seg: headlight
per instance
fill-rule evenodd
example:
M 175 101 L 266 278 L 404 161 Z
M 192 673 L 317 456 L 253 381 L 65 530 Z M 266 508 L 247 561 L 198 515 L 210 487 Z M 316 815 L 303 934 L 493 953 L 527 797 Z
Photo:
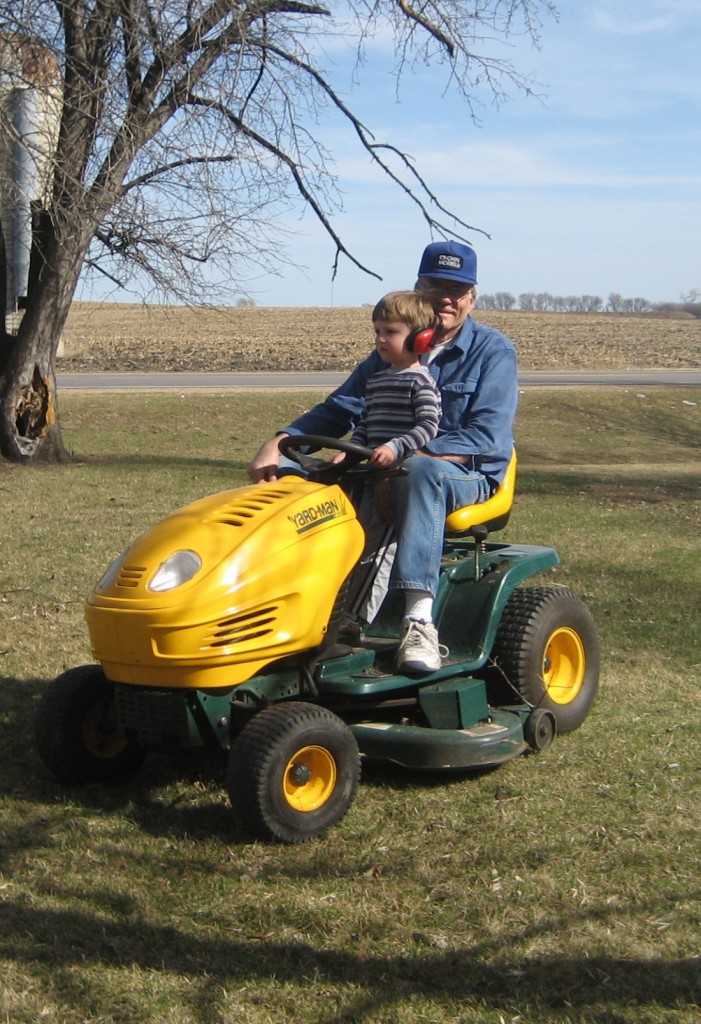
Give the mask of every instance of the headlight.
M 147 585 L 147 589 L 157 592 L 169 591 L 178 587 L 192 579 L 202 565 L 200 557 L 194 552 L 190 550 L 183 550 L 172 553 L 158 568 Z
M 107 570 L 97 585 L 97 589 L 108 589 L 115 580 L 127 551 L 127 549 L 124 549 Z

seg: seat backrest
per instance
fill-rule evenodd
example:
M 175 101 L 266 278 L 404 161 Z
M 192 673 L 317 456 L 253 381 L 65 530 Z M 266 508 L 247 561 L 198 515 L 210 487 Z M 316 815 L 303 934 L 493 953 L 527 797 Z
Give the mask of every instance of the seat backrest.
M 468 532 L 475 526 L 485 527 L 489 533 L 503 528 L 508 520 L 514 497 L 517 469 L 517 455 L 514 449 L 504 478 L 493 495 L 484 502 L 456 509 L 446 517 L 445 532 L 451 534 Z

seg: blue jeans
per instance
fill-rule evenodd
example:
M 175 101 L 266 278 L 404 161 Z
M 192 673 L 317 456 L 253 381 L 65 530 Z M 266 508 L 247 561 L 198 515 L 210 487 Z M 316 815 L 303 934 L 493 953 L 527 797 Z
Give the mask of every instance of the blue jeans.
M 402 467 L 408 475 L 395 477 L 391 482 L 392 502 L 396 526 L 397 548 L 390 583 L 391 589 L 428 591 L 435 597 L 439 578 L 446 515 L 458 508 L 484 501 L 491 495 L 490 485 L 483 475 L 461 464 L 435 458 L 417 455 L 406 460 Z

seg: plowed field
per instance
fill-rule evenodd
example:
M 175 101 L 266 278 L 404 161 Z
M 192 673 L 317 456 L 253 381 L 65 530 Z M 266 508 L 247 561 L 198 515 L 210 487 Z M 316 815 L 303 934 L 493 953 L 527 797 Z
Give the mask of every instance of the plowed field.
M 194 310 L 181 307 L 146 307 L 139 305 L 74 303 L 63 337 L 65 355 L 58 362 L 61 371 L 214 371 L 289 370 L 348 371 L 372 349 L 371 310 L 367 308 L 286 308 L 278 307 L 210 309 Z M 476 318 L 508 334 L 516 344 L 522 370 L 670 368 L 701 366 L 701 319 L 601 314 L 573 314 L 478 311 Z

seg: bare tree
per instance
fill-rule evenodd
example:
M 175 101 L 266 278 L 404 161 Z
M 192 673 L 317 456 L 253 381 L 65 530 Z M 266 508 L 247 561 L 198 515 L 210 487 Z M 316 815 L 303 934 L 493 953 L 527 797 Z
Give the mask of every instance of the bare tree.
M 511 293 L 501 291 L 494 294 L 494 305 L 496 309 L 507 311 L 513 309 L 516 304 L 516 298 Z
M 638 313 L 651 311 L 652 305 L 645 297 L 633 297 L 633 298 L 626 300 L 626 312 Z
M 582 311 L 586 313 L 593 313 L 601 311 L 603 307 L 603 301 L 600 296 L 583 295 L 581 300 L 582 304 Z
M 417 206 L 431 233 L 464 237 L 470 226 L 443 206 L 408 154 L 389 142 L 379 141 L 352 111 L 326 75 L 321 63 L 322 41 L 334 32 L 356 41 L 359 75 L 366 41 L 374 32 L 392 32 L 397 59 L 396 74 L 443 64 L 447 87 L 458 91 L 474 118 L 476 99 L 486 84 L 490 97 L 501 101 L 512 89 L 532 91 L 532 83 L 507 61 L 481 54 L 482 45 L 491 53 L 493 37 L 524 33 L 537 43 L 542 17 L 556 13 L 552 0 L 483 0 L 475 6 L 460 0 L 351 0 L 325 6 L 307 0 L 0 0 L 1 52 L 21 52 L 28 42 L 51 55 L 59 77 L 50 87 L 58 105 L 58 131 L 50 146 L 50 179 L 45 198 L 34 210 L 35 226 L 26 308 L 16 334 L 5 329 L 0 340 L 0 455 L 13 461 L 66 459 L 57 415 L 54 361 L 57 345 L 83 267 L 124 286 L 135 274 L 148 276 L 157 295 L 188 300 L 213 288 L 214 268 L 241 291 L 235 268 L 249 265 L 273 270 L 284 257 L 272 220 L 285 208 L 299 204 L 310 208 L 335 244 L 334 273 L 341 257 L 372 274 L 346 246 L 334 228 L 334 213 L 341 207 L 331 155 L 324 147 L 318 114 L 324 109 L 351 127 L 359 146 Z M 29 66 L 18 62 L 27 87 L 36 85 Z M 16 124 L 0 124 L 4 138 L 18 132 Z

